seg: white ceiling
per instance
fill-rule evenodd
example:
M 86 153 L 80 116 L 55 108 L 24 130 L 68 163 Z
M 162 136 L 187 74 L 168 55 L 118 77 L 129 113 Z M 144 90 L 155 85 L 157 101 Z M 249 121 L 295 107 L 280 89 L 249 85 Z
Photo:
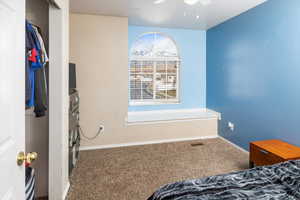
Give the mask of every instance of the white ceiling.
M 256 6 L 267 1 L 268 0 L 210 0 L 211 4 L 206 5 L 199 3 L 195 5 L 191 6 L 184 3 L 183 0 L 165 0 L 165 2 L 160 4 L 154 4 L 154 0 L 70 0 L 71 8 L 71 12 L 90 14 L 96 14 L 114 16 L 122 16 L 129 17 L 129 25 L 152 26 L 178 28 L 199 29 L 206 30 L 219 24 Z

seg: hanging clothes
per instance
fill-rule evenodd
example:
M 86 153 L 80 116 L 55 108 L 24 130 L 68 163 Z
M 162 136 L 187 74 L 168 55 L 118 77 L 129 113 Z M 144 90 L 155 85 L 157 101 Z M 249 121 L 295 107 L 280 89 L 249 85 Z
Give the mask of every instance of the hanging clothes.
M 36 58 L 35 57 L 36 51 L 34 45 L 34 40 L 31 33 L 31 28 L 30 24 L 26 21 L 26 57 L 25 61 L 26 65 L 26 72 L 25 76 L 26 82 L 26 107 L 33 107 L 34 105 L 34 71 L 31 65 L 32 62 L 36 62 Z
M 42 63 L 45 65 L 49 60 L 46 50 L 43 38 L 41 33 L 41 29 L 40 28 L 33 25 L 32 26 L 35 31 L 40 47 L 40 51 L 41 55 Z
M 37 75 L 40 80 L 40 84 L 38 86 L 40 94 L 38 95 L 42 98 L 40 98 L 37 100 L 42 102 L 38 105 L 44 106 L 48 105 L 48 98 L 47 100 L 48 94 L 47 81 L 46 76 L 46 72 L 45 67 L 41 67 L 41 72 L 37 72 Z M 45 66 L 48 61 L 49 63 L 49 60 L 45 46 L 43 38 L 41 29 L 38 27 L 33 26 L 34 30 L 35 30 L 40 44 L 41 50 L 41 57 L 43 65 Z
M 45 70 L 45 66 L 49 59 L 46 50 L 44 42 L 40 29 L 26 21 L 26 81 L 26 108 L 34 107 L 34 111 L 37 117 L 41 117 L 46 115 L 47 107 L 48 103 L 47 101 L 48 97 L 47 90 L 47 83 Z
M 35 173 L 34 169 L 33 169 L 30 167 L 26 167 L 25 174 L 25 195 L 26 193 L 25 198 L 27 200 L 33 200 L 37 199 L 35 197 Z

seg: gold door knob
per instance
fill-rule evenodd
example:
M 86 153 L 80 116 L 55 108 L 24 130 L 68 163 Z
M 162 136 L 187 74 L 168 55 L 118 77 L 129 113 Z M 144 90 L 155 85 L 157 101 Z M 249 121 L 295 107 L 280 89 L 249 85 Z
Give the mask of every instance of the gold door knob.
M 30 164 L 37 159 L 38 155 L 36 152 L 34 152 L 28 153 L 26 156 L 24 152 L 20 152 L 17 157 L 17 163 L 20 167 L 24 162 L 26 162 Z
M 38 154 L 35 152 L 30 152 L 32 153 L 28 153 L 27 156 L 27 161 L 26 159 L 27 163 L 31 164 L 33 162 L 38 158 Z
M 20 152 L 17 157 L 17 162 L 18 166 L 20 166 L 25 162 L 26 158 L 26 157 L 24 152 Z

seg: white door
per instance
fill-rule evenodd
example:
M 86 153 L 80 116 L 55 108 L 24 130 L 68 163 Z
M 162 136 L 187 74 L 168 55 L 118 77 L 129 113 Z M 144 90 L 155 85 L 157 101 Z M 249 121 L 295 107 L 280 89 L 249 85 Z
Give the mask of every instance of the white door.
M 25 199 L 25 182 L 24 165 L 18 166 L 16 160 L 18 153 L 25 150 L 25 67 L 24 65 L 25 61 L 25 0 L 0 0 L 0 200 L 21 200 Z

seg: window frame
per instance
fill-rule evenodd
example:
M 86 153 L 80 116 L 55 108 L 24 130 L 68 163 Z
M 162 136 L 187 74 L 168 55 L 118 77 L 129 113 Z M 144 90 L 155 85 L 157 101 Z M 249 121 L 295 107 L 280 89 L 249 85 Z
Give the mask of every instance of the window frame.
M 156 105 L 180 104 L 180 94 L 181 88 L 180 90 L 181 65 L 181 61 L 178 47 L 176 43 L 173 39 L 173 38 L 164 33 L 156 32 L 147 32 L 149 33 L 144 33 L 140 35 L 137 39 L 137 40 L 144 35 L 151 34 L 158 34 L 168 38 L 169 39 L 173 42 L 176 48 L 178 56 L 172 57 L 162 57 L 148 56 L 142 57 L 136 56 L 132 56 L 130 51 L 129 60 L 129 105 L 132 106 Z M 153 88 L 156 88 L 156 84 L 157 80 L 156 81 L 157 67 L 157 62 L 165 62 L 166 66 L 168 61 L 172 61 L 177 62 L 176 81 L 176 98 L 172 99 L 156 99 L 156 95 L 155 94 L 156 90 L 157 89 L 153 90 L 153 99 L 141 99 L 135 100 L 131 99 L 131 84 L 130 80 L 131 76 L 131 64 L 133 61 L 142 62 L 153 62 Z M 167 76 L 167 71 L 166 74 Z

